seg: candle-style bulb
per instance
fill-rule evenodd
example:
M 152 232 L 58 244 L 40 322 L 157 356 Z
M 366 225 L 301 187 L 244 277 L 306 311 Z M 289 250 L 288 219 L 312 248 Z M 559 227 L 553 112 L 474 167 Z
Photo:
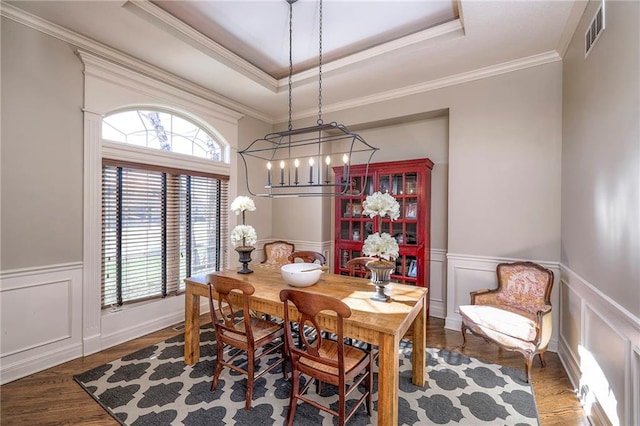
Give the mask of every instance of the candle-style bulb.
M 298 182 L 299 184 L 298 179 L 298 168 L 300 164 L 299 160 L 296 158 L 294 162 L 295 170 L 294 178 L 294 182 L 297 186 Z
M 346 179 L 347 173 L 347 164 L 349 159 L 346 153 L 345 153 L 342 158 L 342 159 L 344 163 L 343 171 L 341 180 L 343 184 L 346 184 L 347 177 Z
M 280 163 L 280 185 L 284 185 L 284 172 L 285 162 L 282 160 Z
M 326 163 L 325 170 L 325 182 L 327 185 L 330 181 L 330 174 L 329 169 L 331 161 L 331 159 L 329 155 L 327 155 L 325 159 L 325 165 Z
M 310 159 L 309 157 L 309 180 L 308 182 L 310 185 L 313 184 L 313 168 L 314 160 L 312 156 Z
M 272 184 L 271 179 L 271 173 L 272 165 L 270 161 L 267 164 L 268 173 L 267 176 L 267 185 L 269 188 Z

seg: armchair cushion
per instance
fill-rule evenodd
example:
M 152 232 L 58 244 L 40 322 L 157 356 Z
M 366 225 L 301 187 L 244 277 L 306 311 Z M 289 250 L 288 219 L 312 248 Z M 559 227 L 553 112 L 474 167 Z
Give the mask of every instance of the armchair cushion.
M 536 336 L 537 324 L 535 320 L 531 318 L 524 312 L 518 313 L 499 307 L 484 305 L 468 305 L 459 307 L 461 316 L 463 317 L 467 324 L 472 324 L 482 329 L 483 333 L 500 343 L 504 340 L 508 340 L 510 344 L 502 343 L 507 346 L 516 347 L 520 347 L 528 343 L 533 347 Z

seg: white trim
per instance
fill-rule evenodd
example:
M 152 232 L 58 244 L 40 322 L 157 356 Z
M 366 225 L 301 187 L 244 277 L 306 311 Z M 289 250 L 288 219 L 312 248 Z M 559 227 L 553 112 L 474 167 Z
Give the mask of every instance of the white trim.
M 636 373 L 638 369 L 640 345 L 640 319 L 616 302 L 564 264 L 560 264 L 561 272 L 561 314 L 564 321 L 561 325 L 559 355 L 571 382 L 581 393 L 581 400 L 594 400 L 591 413 L 587 413 L 591 421 L 597 424 L 640 424 L 637 404 L 640 399 L 640 376 Z M 595 360 L 602 362 L 603 374 L 607 374 L 607 369 L 617 371 L 607 378 L 609 394 L 612 389 L 622 389 L 623 395 L 615 394 L 616 402 L 622 417 L 614 419 L 608 418 L 603 401 L 599 401 L 593 392 L 594 383 L 583 383 L 584 379 L 578 347 L 590 353 Z M 569 302 L 578 307 L 578 313 L 569 309 Z M 617 377 L 622 377 L 623 383 L 611 383 Z M 612 358 L 617 354 L 625 354 L 618 358 Z M 599 329 L 593 326 L 600 323 Z
M 70 271 L 82 268 L 83 264 L 82 262 L 70 262 L 66 263 L 46 266 L 40 266 L 0 271 L 0 283 L 5 280 L 22 277 L 26 277 L 36 275 Z
M 393 100 L 470 82 L 521 70 L 563 60 L 555 50 L 478 69 L 404 87 L 357 98 L 346 101 L 323 105 L 323 111 L 326 113 L 361 107 L 371 104 Z M 317 110 L 309 109 L 294 115 L 296 119 L 308 118 L 317 115 Z M 280 122 L 286 121 L 286 117 L 280 117 L 275 121 Z
M 0 278 L 0 314 L 2 318 L 2 353 L 0 353 L 0 384 L 6 383 L 76 358 L 82 355 L 82 293 L 83 267 L 82 263 L 75 262 L 70 263 L 2 271 Z M 15 303 L 16 300 L 31 300 L 30 309 L 25 310 L 22 303 Z M 8 328 L 17 321 L 19 328 Z
M 85 260 L 82 310 L 83 314 L 83 354 L 87 355 L 178 322 L 184 317 L 184 297 L 178 296 L 124 308 L 116 313 L 106 313 L 101 310 L 101 182 L 102 158 L 107 155 L 111 158 L 157 164 L 186 169 L 217 173 L 232 177 L 236 174 L 237 158 L 230 158 L 230 152 L 237 148 L 238 120 L 242 115 L 151 77 L 126 68 L 84 51 L 77 51 L 85 66 L 84 143 L 84 216 L 83 256 Z M 226 158 L 230 164 L 194 157 L 141 148 L 125 144 L 103 141 L 101 130 L 103 116 L 112 111 L 153 106 L 166 111 L 174 111 L 191 119 L 216 136 L 226 149 Z
M 275 118 L 241 104 L 172 74 L 76 33 L 3 2 L 0 11 L 1 15 L 41 32 L 120 64 L 159 81 L 164 81 L 169 85 L 243 114 L 271 124 L 286 121 L 286 117 Z M 337 103 L 323 105 L 323 110 L 327 113 L 365 106 L 374 103 L 392 100 L 494 76 L 562 60 L 561 56 L 556 50 L 543 53 L 463 73 L 425 82 L 399 89 Z M 309 110 L 294 114 L 294 120 L 317 116 L 317 110 Z M 448 29 L 452 33 L 457 30 Z M 458 25 L 454 21 L 453 26 Z
M 245 115 L 273 124 L 272 118 L 262 113 L 191 82 L 119 51 L 108 46 L 22 10 L 10 4 L 3 1 L 0 10 L 0 15 L 26 26 L 84 50 L 86 50 L 123 65 L 141 74 L 146 75 L 160 82 L 164 82 L 178 89 L 231 109 Z
M 217 174 L 228 176 L 231 174 L 230 165 L 208 159 L 182 154 L 147 148 L 140 147 L 123 143 L 102 140 L 102 157 L 116 160 L 150 164 L 158 166 L 172 167 L 186 170 Z
M 139 12 L 145 13 L 147 18 L 151 17 L 154 24 L 159 23 L 158 27 L 166 31 L 169 26 L 169 32 L 213 58 L 228 66 L 274 93 L 276 93 L 279 87 L 283 86 L 282 80 L 278 81 L 273 77 L 229 50 L 202 34 L 164 10 L 147 0 L 128 0 L 124 2 L 123 7 L 137 7 Z
M 288 86 L 288 77 L 277 79 L 268 74 L 181 21 L 175 17 L 147 0 L 129 0 L 124 3 L 124 7 L 132 6 L 138 8 L 140 12 L 147 14 L 158 27 L 175 35 L 189 44 L 206 53 L 213 58 L 228 66 L 274 93 Z M 460 18 L 437 26 L 420 31 L 401 38 L 384 43 L 348 56 L 323 64 L 323 73 L 330 73 L 389 52 L 419 43 L 423 43 L 449 35 L 464 36 L 464 29 Z M 304 84 L 317 81 L 318 72 L 316 68 L 292 74 L 292 82 L 298 84 Z

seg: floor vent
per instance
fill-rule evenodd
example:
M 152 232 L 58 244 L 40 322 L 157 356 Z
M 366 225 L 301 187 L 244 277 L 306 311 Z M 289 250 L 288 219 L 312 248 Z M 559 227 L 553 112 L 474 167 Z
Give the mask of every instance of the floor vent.
M 596 12 L 585 34 L 585 58 L 586 58 L 600 36 L 605 27 L 605 15 L 604 0 L 602 2 L 600 6 Z
M 186 324 L 182 323 L 177 325 L 171 328 L 174 330 L 177 331 L 184 331 L 185 329 L 185 325 Z

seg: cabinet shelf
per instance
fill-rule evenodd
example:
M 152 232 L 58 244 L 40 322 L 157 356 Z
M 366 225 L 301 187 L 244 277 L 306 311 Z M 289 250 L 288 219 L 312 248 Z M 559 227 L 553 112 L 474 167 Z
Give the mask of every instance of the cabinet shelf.
M 407 284 L 429 287 L 430 263 L 430 219 L 431 173 L 434 164 L 427 158 L 423 159 L 378 163 L 370 163 L 367 175 L 366 166 L 352 165 L 350 171 L 352 191 L 357 193 L 364 189 L 361 196 L 345 195 L 338 197 L 335 204 L 335 243 L 334 272 L 338 274 L 349 274 L 344 264 L 352 258 L 362 256 L 362 246 L 368 235 L 377 232 L 387 232 L 395 238 L 399 246 L 399 256 L 395 261 L 396 267 L 391 276 L 392 281 Z M 383 219 L 378 230 L 378 223 L 371 218 L 362 214 L 362 206 L 365 198 L 377 191 L 390 193 L 400 204 L 400 215 L 397 220 Z M 342 174 L 342 167 L 334 167 L 334 175 L 339 178 Z

